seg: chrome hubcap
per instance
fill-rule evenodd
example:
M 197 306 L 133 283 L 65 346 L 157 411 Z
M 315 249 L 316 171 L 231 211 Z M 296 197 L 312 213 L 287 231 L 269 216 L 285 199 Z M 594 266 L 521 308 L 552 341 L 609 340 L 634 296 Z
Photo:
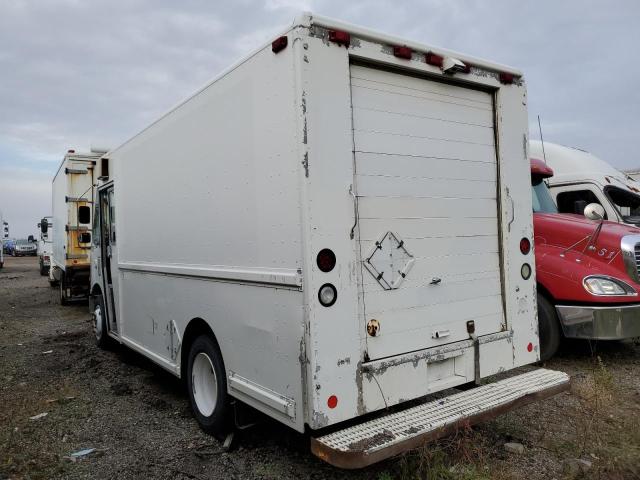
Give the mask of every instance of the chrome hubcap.
M 212 414 L 216 407 L 218 394 L 217 377 L 210 357 L 205 352 L 201 352 L 194 358 L 192 369 L 192 392 L 197 407 L 199 411 L 203 416 L 208 417 Z
M 100 305 L 96 305 L 96 306 L 93 313 L 94 315 L 94 332 L 97 339 L 100 339 L 102 335 L 102 315 Z

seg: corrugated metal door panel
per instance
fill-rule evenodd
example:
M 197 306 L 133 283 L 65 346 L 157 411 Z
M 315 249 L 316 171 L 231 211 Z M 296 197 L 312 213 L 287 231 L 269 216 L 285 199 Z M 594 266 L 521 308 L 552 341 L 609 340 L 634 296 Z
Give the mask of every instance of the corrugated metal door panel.
M 377 196 L 390 197 L 394 196 L 415 197 L 437 197 L 483 199 L 495 199 L 496 195 L 495 188 L 497 182 L 485 181 L 457 180 L 449 179 L 445 180 L 439 179 L 408 177 L 356 175 L 356 181 L 359 188 L 358 194 L 362 196 Z M 400 183 L 403 189 L 397 188 Z
M 437 277 L 445 280 L 455 275 L 459 280 L 462 276 L 485 272 L 496 272 L 496 262 L 498 255 L 497 251 L 470 255 L 462 253 L 455 255 L 446 255 L 426 257 L 422 256 L 414 256 L 415 264 L 410 273 L 404 280 L 401 289 L 410 288 L 415 285 L 426 286 L 434 279 L 434 272 L 445 272 Z M 423 295 L 438 297 L 446 282 L 423 291 Z M 366 286 L 376 284 L 375 278 L 366 276 L 362 284 Z M 407 246 L 410 240 L 406 240 Z
M 360 175 L 406 176 L 408 171 L 415 177 L 435 178 L 443 180 L 448 179 L 458 180 L 495 181 L 496 177 L 495 163 L 487 162 L 474 162 L 466 160 L 455 160 L 448 158 L 426 158 L 417 156 L 380 154 L 356 152 L 355 156 L 358 163 Z
M 431 198 L 427 197 L 415 198 L 409 206 L 403 197 L 364 197 L 359 204 L 359 215 L 361 219 L 387 218 L 392 217 L 410 219 L 443 218 L 451 217 L 462 218 L 493 218 L 495 207 L 495 199 L 445 198 Z
M 495 155 L 495 145 L 489 145 L 470 143 L 446 139 L 403 135 L 380 131 L 370 131 L 354 130 L 356 152 L 371 152 L 395 155 L 433 157 L 471 161 L 482 161 L 491 155 Z
M 475 236 L 493 236 L 497 240 L 497 227 L 494 219 L 486 218 L 466 218 L 466 219 L 450 217 L 451 218 L 442 218 L 407 220 L 400 218 L 384 218 L 362 219 L 360 223 L 360 237 L 362 241 L 375 241 L 388 231 L 398 231 L 400 237 L 406 241 L 408 246 L 408 240 L 438 237 L 467 237 L 467 244 L 473 244 Z M 420 252 L 416 252 L 412 241 L 413 251 L 408 252 L 415 256 L 420 256 Z
M 493 97 L 489 93 L 361 66 L 351 65 L 354 142 L 358 204 L 358 228 L 363 268 L 361 291 L 365 323 L 374 318 L 380 322 L 379 335 L 368 336 L 367 348 L 370 359 L 381 358 L 461 340 L 468 337 L 466 322 L 474 319 L 479 335 L 500 331 L 503 319 L 498 230 L 497 171 L 494 137 Z

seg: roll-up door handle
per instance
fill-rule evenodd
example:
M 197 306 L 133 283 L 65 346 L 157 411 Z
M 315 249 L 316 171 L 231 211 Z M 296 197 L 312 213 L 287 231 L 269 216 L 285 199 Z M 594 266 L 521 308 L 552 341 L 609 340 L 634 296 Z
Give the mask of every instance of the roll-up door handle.
M 357 225 L 358 218 L 357 205 L 357 198 L 352 183 L 349 188 L 349 193 L 352 197 L 353 201 L 354 213 L 354 223 L 351 229 L 350 234 L 350 239 L 354 239 L 355 233 L 355 229 Z

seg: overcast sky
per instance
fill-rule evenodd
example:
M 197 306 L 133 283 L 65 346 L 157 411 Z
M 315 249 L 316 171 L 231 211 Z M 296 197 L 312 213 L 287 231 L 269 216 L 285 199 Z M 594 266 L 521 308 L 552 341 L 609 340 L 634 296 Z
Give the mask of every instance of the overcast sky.
M 298 11 L 308 10 L 435 46 L 441 46 L 523 69 L 528 86 L 531 137 L 538 138 L 536 115 L 542 116 L 545 139 L 589 150 L 619 168 L 640 167 L 635 140 L 640 133 L 640 65 L 638 61 L 640 2 L 635 0 L 608 2 L 540 0 L 536 1 L 374 0 L 305 0 L 223 1 L 203 0 L 0 0 L 0 208 L 10 225 L 12 238 L 35 234 L 37 220 L 51 211 L 51 179 L 66 149 L 84 150 L 94 146 L 117 146 L 237 59 L 269 40 L 293 19 Z

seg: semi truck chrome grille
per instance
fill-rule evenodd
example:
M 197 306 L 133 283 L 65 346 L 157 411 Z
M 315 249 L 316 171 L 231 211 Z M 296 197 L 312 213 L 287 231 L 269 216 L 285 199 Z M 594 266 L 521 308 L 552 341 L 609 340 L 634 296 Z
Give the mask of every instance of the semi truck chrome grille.
M 622 237 L 620 246 L 626 271 L 630 278 L 637 283 L 640 283 L 640 235 L 629 235 Z

